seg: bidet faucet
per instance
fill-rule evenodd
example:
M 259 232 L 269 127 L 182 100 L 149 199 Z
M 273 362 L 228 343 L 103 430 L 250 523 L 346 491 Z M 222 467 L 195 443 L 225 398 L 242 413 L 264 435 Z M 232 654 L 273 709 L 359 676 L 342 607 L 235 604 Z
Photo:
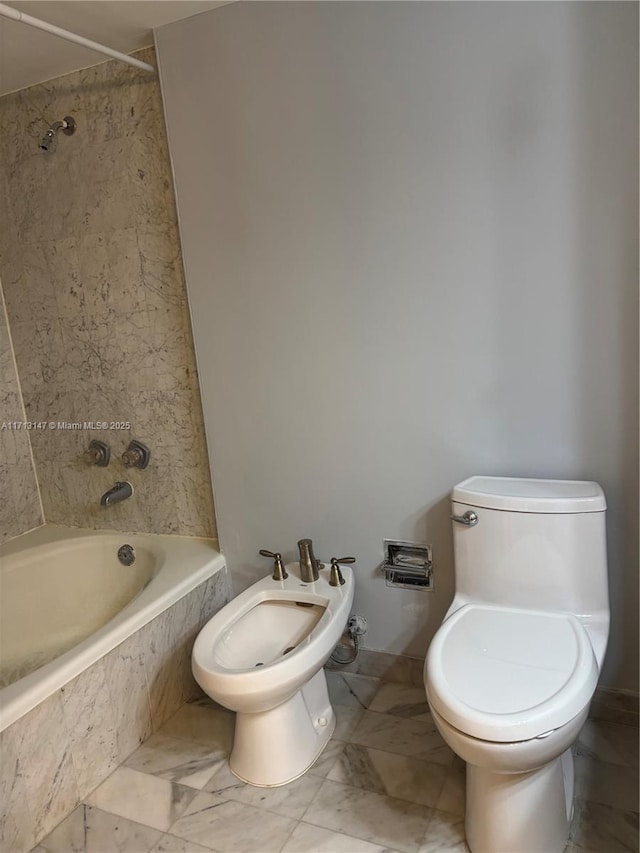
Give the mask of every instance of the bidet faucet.
M 298 545 L 300 558 L 299 562 L 300 568 L 300 577 L 303 582 L 311 583 L 319 579 L 319 569 L 324 568 L 324 566 L 320 561 L 316 559 L 313 553 L 313 549 L 312 540 L 307 538 L 298 541 Z
M 133 495 L 133 487 L 129 482 L 125 481 L 121 482 L 117 482 L 106 492 L 101 496 L 100 505 L 105 508 L 111 506 L 111 505 L 125 500 Z

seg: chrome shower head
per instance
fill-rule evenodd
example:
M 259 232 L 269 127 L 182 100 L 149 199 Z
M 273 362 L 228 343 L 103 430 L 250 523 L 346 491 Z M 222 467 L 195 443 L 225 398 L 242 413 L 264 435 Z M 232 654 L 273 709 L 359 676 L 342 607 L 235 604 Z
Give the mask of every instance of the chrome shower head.
M 70 137 L 75 132 L 77 124 L 74 118 L 70 116 L 65 116 L 63 120 L 55 122 L 50 126 L 46 133 L 42 138 L 39 144 L 40 149 L 44 151 L 52 151 L 55 147 L 56 134 L 61 130 Z

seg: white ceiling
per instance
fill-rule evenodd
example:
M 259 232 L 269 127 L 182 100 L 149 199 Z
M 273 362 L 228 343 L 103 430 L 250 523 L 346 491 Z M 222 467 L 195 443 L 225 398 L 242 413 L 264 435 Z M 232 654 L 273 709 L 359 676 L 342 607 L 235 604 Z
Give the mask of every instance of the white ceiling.
M 125 0 L 28 0 L 24 2 L 10 2 L 5 4 L 27 14 L 76 33 L 120 51 L 128 53 L 153 43 L 152 29 L 224 5 L 224 0 Z M 106 61 L 107 57 L 16 21 L 0 17 L 0 95 Z

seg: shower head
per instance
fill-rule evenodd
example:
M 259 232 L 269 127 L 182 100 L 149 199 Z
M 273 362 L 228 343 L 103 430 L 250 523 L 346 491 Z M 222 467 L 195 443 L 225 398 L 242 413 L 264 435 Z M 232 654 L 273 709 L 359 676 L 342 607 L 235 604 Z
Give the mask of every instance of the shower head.
M 65 116 L 63 120 L 54 122 L 49 128 L 46 133 L 42 138 L 39 144 L 40 149 L 44 151 L 49 151 L 53 150 L 55 146 L 56 135 L 60 129 L 68 136 L 72 136 L 76 129 L 76 122 L 74 118 L 70 116 Z

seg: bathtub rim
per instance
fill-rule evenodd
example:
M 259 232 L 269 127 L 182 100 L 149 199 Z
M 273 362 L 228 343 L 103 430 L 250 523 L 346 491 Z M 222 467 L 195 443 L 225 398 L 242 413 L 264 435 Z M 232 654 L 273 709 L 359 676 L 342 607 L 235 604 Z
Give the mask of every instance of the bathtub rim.
M 125 541 L 134 546 L 146 547 L 159 554 L 160 567 L 151 580 L 122 610 L 101 628 L 55 659 L 0 690 L 0 732 L 7 728 L 111 651 L 202 583 L 227 568 L 225 558 L 218 550 L 216 540 L 194 537 L 71 528 L 47 524 L 13 539 L 0 548 L 0 571 L 3 557 L 20 557 L 36 550 L 45 551 L 49 547 L 62 548 L 65 541 L 86 539 L 107 541 L 114 540 L 120 545 Z

